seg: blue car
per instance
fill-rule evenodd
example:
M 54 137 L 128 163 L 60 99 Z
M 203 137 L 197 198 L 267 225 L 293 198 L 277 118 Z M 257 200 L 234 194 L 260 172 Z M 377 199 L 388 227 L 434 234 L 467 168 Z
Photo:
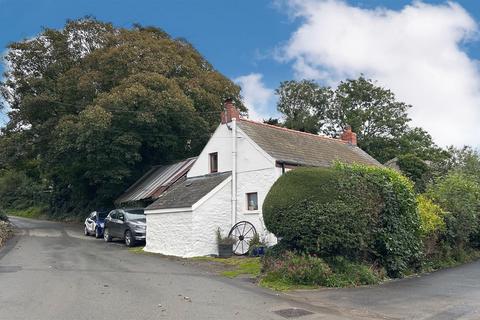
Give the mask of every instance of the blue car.
M 85 223 L 84 234 L 87 236 L 91 235 L 95 235 L 96 238 L 100 238 L 103 237 L 105 219 L 110 211 L 94 211 L 86 218 Z

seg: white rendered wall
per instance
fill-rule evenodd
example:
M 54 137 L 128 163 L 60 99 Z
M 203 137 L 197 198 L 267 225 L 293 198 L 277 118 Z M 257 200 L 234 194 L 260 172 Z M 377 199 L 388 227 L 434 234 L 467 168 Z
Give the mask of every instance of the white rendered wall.
M 268 169 L 238 173 L 237 176 L 237 221 L 248 221 L 254 225 L 258 234 L 262 237 L 271 245 L 276 244 L 277 240 L 275 236 L 267 231 L 263 221 L 262 208 L 265 198 L 274 182 L 277 180 L 280 175 L 278 171 L 274 168 L 270 168 Z M 247 198 L 246 193 L 257 192 L 258 198 L 258 210 L 254 211 L 248 210 L 247 203 Z
M 218 248 L 216 238 L 217 227 L 221 229 L 223 236 L 227 236 L 230 230 L 231 212 L 231 181 L 197 208 L 193 211 L 192 230 L 191 238 L 192 242 L 191 250 L 189 253 L 189 257 L 197 256 L 214 255 L 218 255 Z
M 191 246 L 192 212 L 189 211 L 154 214 L 146 210 L 146 220 L 147 226 L 145 251 L 183 257 L 187 257 Z
M 218 152 L 218 172 L 226 172 L 232 170 L 232 131 L 228 128 L 227 124 L 223 124 L 218 127 L 192 167 L 186 177 L 192 177 L 210 174 L 209 161 L 209 153 Z M 275 167 L 275 161 L 251 141 L 237 126 L 237 172 L 245 172 Z
M 185 257 L 201 256 L 214 254 L 218 253 L 215 232 L 219 226 L 226 236 L 231 229 L 231 181 L 191 212 L 175 212 L 156 214 L 147 213 L 147 238 L 146 251 Z M 258 233 L 272 245 L 276 243 L 276 238 L 265 230 L 261 209 L 265 198 L 272 185 L 281 175 L 281 169 L 275 167 L 275 160 L 258 147 L 241 129 L 237 127 L 237 213 L 236 222 L 243 221 L 249 221 L 254 225 Z M 218 152 L 218 172 L 232 171 L 232 132 L 225 123 L 219 126 L 197 159 L 187 176 L 192 177 L 209 174 L 209 153 Z M 247 211 L 246 193 L 257 192 L 259 209 L 255 211 Z

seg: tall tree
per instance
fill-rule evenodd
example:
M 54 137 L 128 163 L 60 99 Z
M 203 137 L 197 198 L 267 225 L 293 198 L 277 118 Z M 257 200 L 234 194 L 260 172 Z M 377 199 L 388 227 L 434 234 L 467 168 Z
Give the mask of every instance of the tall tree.
M 36 165 L 35 169 L 48 183 L 53 191 L 53 202 L 57 210 L 68 211 L 109 204 L 113 198 L 150 166 L 197 154 L 218 122 L 224 99 L 229 96 L 245 111 L 240 102 L 240 88 L 221 74 L 190 44 L 182 39 L 173 39 L 159 28 L 136 26 L 131 29 L 120 28 L 88 17 L 70 21 L 60 30 L 46 29 L 33 39 L 11 44 L 5 58 L 8 68 L 0 85 L 1 94 L 10 108 L 10 120 L 0 136 L 0 144 L 6 148 L 0 151 L 0 167 L 16 167 L 21 164 L 28 172 L 32 164 Z
M 433 142 L 429 134 L 420 128 L 409 128 L 410 120 L 407 113 L 410 106 L 402 102 L 397 101 L 393 92 L 375 84 L 372 80 L 360 76 L 358 79 L 342 81 L 335 89 L 321 86 L 315 82 L 306 80 L 282 82 L 276 92 L 279 97 L 277 108 L 284 116 L 284 125 L 290 128 L 315 133 L 322 133 L 336 138 L 349 124 L 356 133 L 359 146 L 383 163 L 399 154 L 416 154 L 426 161 L 440 153 L 440 149 Z

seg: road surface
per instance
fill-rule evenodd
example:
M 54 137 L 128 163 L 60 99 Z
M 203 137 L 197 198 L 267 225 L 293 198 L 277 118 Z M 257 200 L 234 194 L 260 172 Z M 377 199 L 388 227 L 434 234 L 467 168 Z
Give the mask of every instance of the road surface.
M 480 266 L 479 262 L 417 278 L 391 282 L 381 286 L 349 289 L 329 289 L 281 294 L 259 288 L 245 280 L 223 278 L 179 261 L 153 255 L 136 254 L 128 251 L 121 243 L 105 243 L 101 240 L 84 236 L 80 227 L 58 223 L 17 218 L 11 218 L 18 229 L 17 234 L 0 252 L 0 319 L 54 320 L 115 319 L 286 319 L 275 312 L 288 309 L 295 314 L 304 309 L 312 313 L 294 319 L 327 319 L 331 320 L 362 319 L 427 319 L 431 320 L 470 319 L 480 319 Z

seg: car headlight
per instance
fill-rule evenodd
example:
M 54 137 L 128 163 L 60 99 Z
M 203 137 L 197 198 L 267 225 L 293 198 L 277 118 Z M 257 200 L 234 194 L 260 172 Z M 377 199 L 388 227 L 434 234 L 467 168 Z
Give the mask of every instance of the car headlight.
M 133 228 L 135 232 L 140 233 L 144 233 L 146 230 L 146 226 L 136 226 Z

